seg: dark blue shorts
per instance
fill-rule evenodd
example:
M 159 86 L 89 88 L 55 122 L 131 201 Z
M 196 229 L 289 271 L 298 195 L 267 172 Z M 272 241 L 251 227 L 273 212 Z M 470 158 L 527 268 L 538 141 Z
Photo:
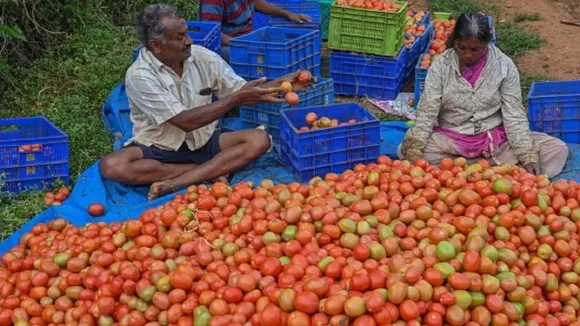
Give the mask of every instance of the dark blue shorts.
M 141 149 L 143 154 L 143 159 L 149 159 L 156 160 L 163 163 L 181 164 L 192 163 L 200 165 L 210 160 L 218 154 L 221 150 L 219 142 L 221 131 L 217 129 L 206 144 L 202 147 L 192 152 L 187 146 L 185 142 L 182 144 L 178 151 L 165 150 L 155 146 L 147 146 L 134 142 L 128 145 L 127 147 L 133 146 Z

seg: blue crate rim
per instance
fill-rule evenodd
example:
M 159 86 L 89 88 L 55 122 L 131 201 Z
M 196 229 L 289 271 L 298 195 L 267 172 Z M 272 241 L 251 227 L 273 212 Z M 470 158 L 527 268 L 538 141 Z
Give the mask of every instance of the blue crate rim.
M 528 93 L 528 100 L 544 99 L 549 98 L 576 97 L 580 96 L 580 80 L 561 80 L 557 81 L 535 81 L 531 83 L 530 89 Z M 579 88 L 578 93 L 560 94 L 538 95 L 533 95 L 534 89 L 540 85 L 550 85 L 550 84 L 554 85 L 559 84 L 559 85 L 566 84 L 574 84 L 574 83 L 578 84 Z
M 287 46 L 292 44 L 292 43 L 301 41 L 306 38 L 313 36 L 317 36 L 319 30 L 297 29 L 281 27 L 266 26 L 255 30 L 240 37 L 234 38 L 230 41 L 230 46 L 245 46 L 248 44 L 267 44 Z M 257 40 L 249 40 L 250 37 L 265 29 L 275 29 L 286 30 L 290 32 L 302 34 L 295 38 L 282 43 L 283 42 L 268 42 Z
M 280 111 L 281 118 L 285 120 L 295 134 L 306 135 L 311 134 L 318 133 L 322 131 L 335 130 L 345 129 L 350 127 L 366 125 L 373 122 L 381 122 L 372 113 L 357 103 L 336 103 L 332 104 L 311 107 L 291 109 L 284 110 Z M 318 108 L 322 108 L 330 106 L 336 106 L 338 110 L 341 107 L 353 106 L 357 106 L 366 112 L 372 119 L 357 122 L 349 125 L 337 126 L 323 129 L 303 131 L 304 132 L 299 131 L 289 119 L 287 116 L 287 113 L 309 110 L 314 111 Z
M 333 54 L 338 55 L 344 55 L 342 54 L 351 55 L 355 55 L 363 58 L 367 61 L 378 59 L 381 60 L 389 60 L 398 61 L 402 60 L 402 56 L 406 54 L 406 47 L 402 46 L 396 56 L 384 56 L 372 54 L 349 51 L 331 49 L 329 52 L 329 59 Z
M 0 140 L 0 146 L 4 141 L 8 141 L 12 142 L 17 141 L 22 141 L 35 140 L 39 142 L 47 140 L 56 140 L 65 137 L 68 142 L 69 136 L 65 133 L 50 120 L 43 116 L 34 116 L 32 117 L 28 117 L 6 118 L 0 119 L 0 123 L 3 122 L 28 120 L 32 121 L 33 120 L 41 120 L 47 123 L 57 131 L 60 135 L 25 138 L 5 140 Z M 10 125 L 18 125 L 14 123 Z M 11 144 L 6 146 L 12 146 Z

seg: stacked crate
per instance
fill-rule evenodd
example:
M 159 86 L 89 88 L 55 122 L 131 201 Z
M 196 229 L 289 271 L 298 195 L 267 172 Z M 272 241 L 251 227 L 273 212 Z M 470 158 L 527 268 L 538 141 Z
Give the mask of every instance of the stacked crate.
M 239 76 L 249 80 L 265 77 L 269 80 L 273 80 L 295 72 L 299 70 L 308 70 L 314 77 L 320 77 L 321 71 L 321 41 L 318 29 L 287 28 L 277 27 L 264 27 L 230 41 L 230 65 Z M 280 111 L 290 108 L 286 103 L 261 103 L 250 106 L 240 107 L 240 119 L 253 128 L 263 124 L 272 137 L 274 143 L 279 143 L 280 125 Z M 300 101 L 297 107 L 329 104 L 334 103 L 334 92 L 332 79 L 319 79 L 313 88 L 309 88 L 307 92 L 298 93 Z
M 361 9 L 354 0 L 337 0 L 332 6 L 330 12 L 329 34 L 328 47 L 333 50 L 329 54 L 330 66 L 330 75 L 334 80 L 336 94 L 351 96 L 367 96 L 375 98 L 390 99 L 396 98 L 403 85 L 405 73 L 404 69 L 407 63 L 407 53 L 403 45 L 408 3 L 401 1 L 386 1 L 378 3 L 376 9 Z
M 414 35 L 410 33 L 405 34 L 406 41 L 409 41 L 409 44 L 405 44 L 405 47 L 407 55 L 407 62 L 404 71 L 404 75 L 403 86 L 406 86 L 413 78 L 415 70 L 415 66 L 417 63 L 420 57 L 427 49 L 429 45 L 432 38 L 433 30 L 432 26 L 427 23 L 413 23 L 411 27 L 418 28 L 419 26 L 423 30 L 422 34 L 416 34 Z M 414 42 L 411 43 L 411 41 L 414 37 Z
M 279 27 L 285 27 L 305 29 L 314 29 L 321 30 L 321 19 L 322 21 L 320 6 L 318 0 L 267 0 L 268 2 L 273 4 L 280 8 L 296 14 L 304 14 L 309 15 L 313 21 L 300 24 L 288 21 L 285 17 L 276 17 L 263 14 L 257 11 L 254 11 L 252 21 L 253 29 L 256 30 L 266 26 Z

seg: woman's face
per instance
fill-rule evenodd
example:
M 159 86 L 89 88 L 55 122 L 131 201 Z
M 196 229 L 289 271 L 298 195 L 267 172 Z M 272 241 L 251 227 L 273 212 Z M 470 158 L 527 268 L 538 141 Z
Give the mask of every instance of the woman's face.
M 473 65 L 478 62 L 485 53 L 487 48 L 488 44 L 481 41 L 474 37 L 469 38 L 460 38 L 456 40 L 454 44 L 454 49 L 458 55 L 460 63 L 468 67 Z

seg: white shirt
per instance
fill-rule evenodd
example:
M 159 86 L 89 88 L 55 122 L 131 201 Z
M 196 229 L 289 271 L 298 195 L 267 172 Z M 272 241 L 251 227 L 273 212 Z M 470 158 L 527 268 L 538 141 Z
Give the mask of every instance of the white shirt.
M 225 97 L 239 90 L 246 82 L 243 78 L 239 77 L 227 63 L 216 53 L 200 46 L 192 45 L 190 57 L 184 61 L 184 69 L 181 77 L 172 69 L 158 60 L 146 47 L 141 50 L 138 58 L 127 71 L 125 84 L 130 107 L 130 115 L 133 126 L 133 136 L 126 144 L 136 142 L 146 146 L 154 145 L 162 149 L 177 151 L 185 141 L 190 150 L 194 151 L 204 146 L 209 140 L 216 128 L 217 120 L 208 125 L 191 132 L 186 132 L 167 121 L 184 111 L 212 103 L 212 94 L 206 95 L 199 95 L 203 89 L 211 88 L 218 99 Z

